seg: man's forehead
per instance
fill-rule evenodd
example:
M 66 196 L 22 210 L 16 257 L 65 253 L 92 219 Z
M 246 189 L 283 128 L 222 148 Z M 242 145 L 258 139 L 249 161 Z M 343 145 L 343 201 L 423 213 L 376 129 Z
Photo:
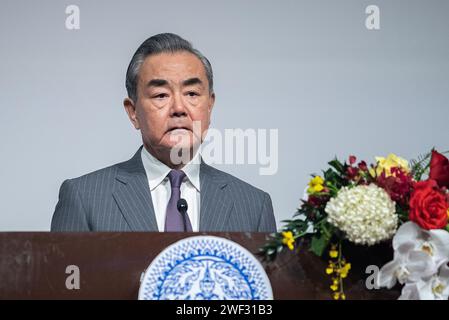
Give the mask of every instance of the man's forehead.
M 142 65 L 140 72 L 143 81 L 150 80 L 153 78 L 165 79 L 170 78 L 179 80 L 183 78 L 182 80 L 195 77 L 202 78 L 206 77 L 204 67 L 201 61 L 194 54 L 187 52 L 178 52 L 174 53 L 161 53 L 147 57 Z

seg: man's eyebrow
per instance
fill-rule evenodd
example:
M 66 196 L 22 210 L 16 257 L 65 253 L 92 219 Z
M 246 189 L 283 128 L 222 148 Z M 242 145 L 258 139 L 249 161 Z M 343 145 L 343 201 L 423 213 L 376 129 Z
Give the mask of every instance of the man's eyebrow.
M 159 87 L 168 85 L 168 81 L 167 81 L 163 79 L 152 79 L 147 83 L 147 87 L 153 86 L 155 87 Z
M 183 86 L 188 86 L 195 85 L 197 84 L 202 85 L 203 83 L 199 78 L 195 77 L 196 78 L 191 78 L 183 81 Z

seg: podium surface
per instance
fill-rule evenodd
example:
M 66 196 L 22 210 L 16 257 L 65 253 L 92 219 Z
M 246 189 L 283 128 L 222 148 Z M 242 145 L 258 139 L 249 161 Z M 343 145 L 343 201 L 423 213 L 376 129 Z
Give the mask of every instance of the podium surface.
M 179 240 L 192 236 L 211 235 L 226 238 L 240 244 L 252 253 L 256 253 L 265 242 L 267 233 L 204 233 L 107 232 L 84 233 L 36 232 L 2 232 L 0 236 L 0 299 L 137 299 L 142 274 L 157 255 L 168 246 Z M 274 263 L 263 263 L 273 289 L 274 299 L 331 299 L 330 278 L 325 272 L 327 262 L 304 249 L 297 254 L 284 251 Z M 367 253 L 354 251 L 352 269 L 345 281 L 345 292 L 348 299 L 397 299 L 400 294 L 399 289 L 389 290 L 367 289 L 365 269 L 370 260 L 385 251 Z M 78 266 L 80 274 L 80 289 L 67 289 L 66 281 L 70 274 L 65 272 L 70 265 Z

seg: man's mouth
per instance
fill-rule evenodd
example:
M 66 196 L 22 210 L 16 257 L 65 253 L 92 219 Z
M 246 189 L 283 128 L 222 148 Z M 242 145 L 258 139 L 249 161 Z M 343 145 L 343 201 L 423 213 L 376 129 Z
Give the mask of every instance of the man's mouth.
M 175 127 L 169 128 L 167 131 L 167 133 L 175 133 L 179 132 L 179 133 L 187 131 L 191 131 L 190 128 L 183 126 L 177 126 Z

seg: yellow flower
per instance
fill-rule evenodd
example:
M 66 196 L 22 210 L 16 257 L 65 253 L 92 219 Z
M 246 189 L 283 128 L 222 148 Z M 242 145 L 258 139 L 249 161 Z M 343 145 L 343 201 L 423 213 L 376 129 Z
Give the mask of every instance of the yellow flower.
M 350 269 L 351 269 L 351 264 L 346 262 L 346 260 L 341 253 L 341 243 L 336 244 L 331 244 L 330 248 L 328 253 L 331 258 L 337 260 L 329 260 L 328 263 L 326 270 L 325 268 L 327 274 L 330 275 L 332 282 L 329 286 L 333 293 L 332 295 L 335 300 L 343 300 L 346 298 L 343 289 L 343 284 L 344 278 L 346 278 Z
M 338 256 L 338 251 L 334 248 L 332 248 L 329 252 L 329 256 L 332 258 L 337 258 Z
M 323 178 L 319 176 L 316 176 L 312 179 L 311 179 L 308 185 L 309 185 L 309 187 L 307 191 L 310 194 L 321 192 L 324 188 L 323 183 L 324 185 L 324 181 Z
M 401 169 L 406 173 L 410 172 L 408 161 L 394 154 L 390 154 L 386 157 L 388 158 L 380 157 L 376 157 L 376 160 L 377 164 L 374 170 L 372 167 L 369 171 L 370 173 L 373 177 L 378 176 L 379 176 L 385 171 L 386 178 L 392 175 L 391 170 L 391 168 L 396 167 L 397 167 Z
M 340 275 L 342 278 L 346 278 L 348 273 L 351 268 L 351 264 L 349 263 L 346 264 L 342 267 L 340 271 Z
M 295 249 L 294 248 L 294 244 L 295 240 L 294 241 L 293 233 L 290 231 L 285 231 L 287 232 L 282 232 L 283 239 L 282 241 L 284 245 L 288 245 L 286 246 L 291 250 Z

